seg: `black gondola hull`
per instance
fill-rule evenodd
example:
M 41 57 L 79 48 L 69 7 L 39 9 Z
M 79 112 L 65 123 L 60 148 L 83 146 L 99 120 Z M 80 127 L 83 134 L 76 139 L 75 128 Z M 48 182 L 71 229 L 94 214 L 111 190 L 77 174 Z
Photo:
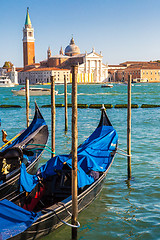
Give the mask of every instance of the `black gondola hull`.
M 50 233 L 59 227 L 63 225 L 63 223 L 59 220 L 67 221 L 72 218 L 71 217 L 67 211 L 72 212 L 72 200 L 70 200 L 63 205 L 63 204 L 59 203 L 60 206 L 56 208 L 55 207 L 54 205 L 48 209 L 44 210 L 44 212 L 42 211 L 43 215 L 39 218 L 37 220 L 34 224 L 25 231 L 17 236 L 10 238 L 14 240 L 28 239 L 26 240 L 36 239 Z M 95 199 L 101 191 L 102 189 L 105 177 L 106 174 L 103 174 L 100 179 L 99 179 L 87 189 L 82 193 L 78 196 L 78 212 L 80 212 L 90 205 Z
M 52 232 L 64 224 L 61 220 L 62 220 L 66 222 L 70 220 L 72 215 L 68 214 L 72 212 L 72 201 L 70 196 L 70 199 L 64 203 L 59 203 L 50 207 L 49 208 L 42 211 L 42 216 L 38 218 L 36 222 L 24 232 L 11 238 L 13 240 L 22 240 L 20 239 L 27 240 L 36 239 L 46 235 Z M 106 175 L 110 168 L 113 162 L 114 158 L 113 158 L 111 163 L 109 167 L 97 181 L 96 181 L 83 192 L 82 193 L 78 195 L 78 214 L 86 208 L 94 201 L 101 191 L 103 187 Z
M 28 150 L 32 150 L 32 148 L 34 145 L 37 146 L 39 144 L 43 145 L 43 147 L 40 147 L 39 150 L 36 151 L 32 157 L 32 160 L 30 164 L 26 163 L 26 168 L 27 172 L 31 174 L 35 174 L 37 170 L 39 164 L 39 160 L 43 152 L 48 139 L 48 126 L 46 125 L 42 125 L 36 130 L 36 134 L 31 137 L 29 135 L 28 139 L 28 143 L 27 141 L 27 137 L 25 140 L 25 147 L 26 145 Z M 19 168 L 7 175 L 6 176 L 6 180 L 2 183 L 0 185 L 0 200 L 7 199 L 9 200 L 15 196 L 16 196 L 19 188 L 19 182 L 20 172 L 20 168 Z M 40 118 L 43 118 L 38 108 L 38 113 Z M 23 143 L 19 143 L 18 146 L 19 147 L 23 146 Z M 33 145 L 29 145 L 32 144 L 33 144 Z

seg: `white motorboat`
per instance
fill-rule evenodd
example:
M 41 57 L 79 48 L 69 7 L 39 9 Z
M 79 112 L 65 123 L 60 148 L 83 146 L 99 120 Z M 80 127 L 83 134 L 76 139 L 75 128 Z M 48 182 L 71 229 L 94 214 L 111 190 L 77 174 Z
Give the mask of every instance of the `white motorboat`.
M 100 86 L 103 88 L 112 88 L 113 86 L 113 84 L 105 84 Z
M 8 76 L 0 76 L 0 87 L 14 87 L 15 85 L 9 78 Z
M 45 88 L 29 88 L 29 92 L 30 96 L 46 95 L 50 95 L 51 93 L 51 89 Z M 12 90 L 12 91 L 14 95 L 25 96 L 25 87 L 23 87 L 19 90 Z M 58 91 L 55 91 L 56 96 L 58 93 Z

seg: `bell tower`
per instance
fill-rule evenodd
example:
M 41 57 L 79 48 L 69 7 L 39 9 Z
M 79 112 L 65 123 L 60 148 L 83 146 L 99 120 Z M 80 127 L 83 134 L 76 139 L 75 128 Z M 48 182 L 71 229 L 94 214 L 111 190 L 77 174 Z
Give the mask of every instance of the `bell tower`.
M 30 65 L 34 63 L 35 63 L 35 45 L 34 32 L 34 28 L 33 30 L 29 14 L 29 8 L 27 8 L 27 12 L 26 16 L 25 25 L 23 29 L 23 58 L 24 68 L 26 65 Z
M 51 51 L 50 47 L 48 47 L 47 54 L 48 60 L 51 56 Z

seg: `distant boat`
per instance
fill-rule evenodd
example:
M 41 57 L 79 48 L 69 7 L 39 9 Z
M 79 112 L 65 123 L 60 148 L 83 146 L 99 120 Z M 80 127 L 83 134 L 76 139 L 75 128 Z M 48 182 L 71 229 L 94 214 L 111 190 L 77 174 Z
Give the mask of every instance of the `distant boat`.
M 41 83 L 38 82 L 34 85 L 51 85 L 51 83 L 44 83 L 46 82 Z
M 103 88 L 112 88 L 113 86 L 113 84 L 105 84 L 100 86 Z
M 51 89 L 45 88 L 29 88 L 29 92 L 30 96 L 46 95 L 50 95 L 51 93 Z M 10 90 L 12 91 L 14 95 L 25 96 L 25 87 L 23 87 L 19 90 Z M 58 91 L 55 91 L 56 96 L 58 93 Z
M 128 85 L 128 83 L 126 82 L 120 82 L 117 84 L 122 85 Z
M 8 76 L 0 76 L 0 87 L 13 87 L 16 85 L 13 83 L 12 82 L 9 78 Z

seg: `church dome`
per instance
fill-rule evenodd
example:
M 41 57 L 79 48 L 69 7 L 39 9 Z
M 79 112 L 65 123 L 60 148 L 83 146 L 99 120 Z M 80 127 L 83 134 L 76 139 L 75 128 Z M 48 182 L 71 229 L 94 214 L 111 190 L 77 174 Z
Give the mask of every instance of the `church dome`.
M 75 44 L 73 37 L 72 38 L 69 45 L 65 48 L 65 55 L 69 56 L 73 56 L 79 54 L 80 54 L 80 50 L 78 46 L 76 45 Z

